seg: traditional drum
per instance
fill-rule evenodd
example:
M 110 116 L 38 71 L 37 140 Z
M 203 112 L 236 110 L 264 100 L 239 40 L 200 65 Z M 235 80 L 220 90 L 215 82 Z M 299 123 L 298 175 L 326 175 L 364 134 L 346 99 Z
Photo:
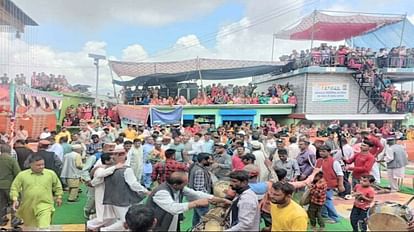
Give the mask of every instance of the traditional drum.
M 372 207 L 370 209 L 368 213 L 368 228 L 372 231 L 407 231 L 407 226 L 409 221 L 413 218 L 410 212 L 410 207 L 409 209 L 408 205 L 410 201 L 403 205 L 397 203 L 391 202 L 377 203 Z
M 200 223 L 195 226 L 191 231 L 224 231 L 226 228 L 226 219 L 227 209 L 226 209 L 222 207 L 217 207 L 210 209 L 202 218 Z
M 230 188 L 230 182 L 228 181 L 216 181 L 213 187 L 213 192 L 214 196 L 221 198 L 224 198 L 226 195 L 226 190 Z

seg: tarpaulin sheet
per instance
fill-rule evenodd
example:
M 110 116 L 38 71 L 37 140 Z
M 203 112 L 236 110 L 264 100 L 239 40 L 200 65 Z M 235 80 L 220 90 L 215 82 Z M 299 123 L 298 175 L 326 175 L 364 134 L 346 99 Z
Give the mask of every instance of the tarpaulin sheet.
M 375 52 L 381 48 L 389 48 L 396 47 L 400 45 L 402 32 L 404 26 L 404 30 L 402 42 L 402 46 L 406 46 L 408 48 L 414 48 L 414 25 L 408 20 L 406 20 L 404 25 L 404 21 L 389 25 L 383 27 L 377 30 L 371 32 L 364 35 L 355 37 L 351 39 L 346 40 L 347 44 L 353 45 L 353 47 L 359 47 L 372 48 Z
M 384 26 L 402 21 L 404 19 L 398 16 L 388 17 L 357 14 L 343 16 L 326 14 L 317 11 L 302 19 L 299 24 L 289 29 L 281 31 L 275 34 L 275 37 L 280 39 L 297 40 L 310 40 L 313 38 L 314 40 L 331 41 L 338 41 L 343 40 L 373 31 Z

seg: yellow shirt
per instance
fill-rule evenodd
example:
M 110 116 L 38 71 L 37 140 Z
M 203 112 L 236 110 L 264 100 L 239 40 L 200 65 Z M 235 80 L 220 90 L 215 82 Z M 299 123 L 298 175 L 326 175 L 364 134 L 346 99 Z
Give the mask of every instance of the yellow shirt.
M 67 137 L 68 139 L 68 143 L 72 142 L 71 141 L 71 133 L 67 130 L 66 132 L 62 132 L 62 131 L 58 133 L 55 137 L 55 142 L 58 143 L 59 143 L 60 138 L 63 137 Z
M 414 140 L 414 130 L 408 130 L 407 133 L 406 138 L 407 136 L 407 140 L 412 141 Z
M 125 137 L 130 140 L 134 140 L 136 138 L 137 134 L 136 130 L 132 129 L 132 130 L 127 129 L 123 132 L 125 133 Z
M 298 204 L 292 200 L 286 207 L 282 208 L 278 208 L 276 204 L 271 203 L 272 230 L 273 231 L 307 231 L 308 219 L 307 212 Z

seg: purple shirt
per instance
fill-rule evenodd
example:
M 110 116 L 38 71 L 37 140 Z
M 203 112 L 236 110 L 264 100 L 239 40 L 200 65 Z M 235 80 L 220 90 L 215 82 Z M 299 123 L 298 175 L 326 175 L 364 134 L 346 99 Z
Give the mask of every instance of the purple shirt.
M 311 174 L 316 163 L 316 155 L 309 149 L 302 152 L 302 150 L 299 154 L 296 159 L 298 163 L 300 170 L 301 174 L 306 177 L 307 177 Z

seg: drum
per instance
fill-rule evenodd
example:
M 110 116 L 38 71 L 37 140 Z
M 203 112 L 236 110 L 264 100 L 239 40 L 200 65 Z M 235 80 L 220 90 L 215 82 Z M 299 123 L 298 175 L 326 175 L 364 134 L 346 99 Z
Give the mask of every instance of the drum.
M 218 181 L 214 184 L 213 188 L 213 192 L 214 196 L 221 198 L 224 198 L 226 195 L 226 190 L 229 189 L 230 185 L 230 182 L 228 181 Z
M 411 221 L 412 217 L 409 207 L 406 205 L 402 205 L 397 203 L 391 202 L 385 202 L 383 203 L 377 203 L 372 207 L 370 209 L 368 213 L 368 226 L 369 230 L 374 231 L 407 231 L 408 222 Z
M 226 219 L 227 209 L 226 209 L 222 207 L 214 207 L 216 208 L 211 208 L 202 218 L 200 223 L 195 226 L 191 231 L 223 231 L 226 229 L 226 225 L 225 221 Z

